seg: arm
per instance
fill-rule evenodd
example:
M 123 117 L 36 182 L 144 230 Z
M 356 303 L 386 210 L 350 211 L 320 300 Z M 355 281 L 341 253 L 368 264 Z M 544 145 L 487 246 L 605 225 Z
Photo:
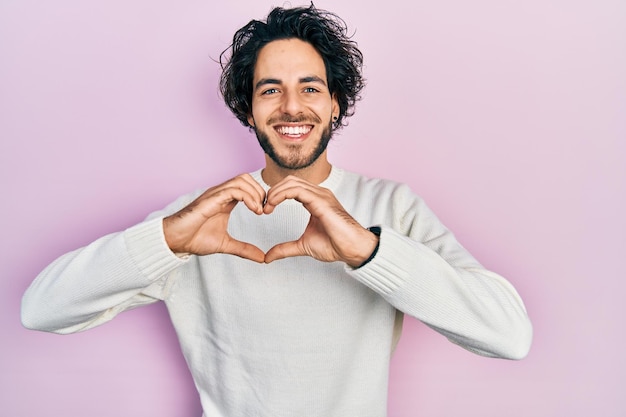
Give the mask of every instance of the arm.
M 513 359 L 521 359 L 527 355 L 532 338 L 532 328 L 521 299 L 513 287 L 505 279 L 475 263 L 462 248 L 454 251 L 455 258 L 445 258 L 429 245 L 458 245 L 449 231 L 437 237 L 435 242 L 420 243 L 402 235 L 389 228 L 382 228 L 379 250 L 373 260 L 359 269 L 350 271 L 355 278 L 380 294 L 397 309 L 418 319 L 445 336 L 451 341 L 475 353 L 486 356 Z
M 264 213 L 270 213 L 276 205 L 287 199 L 299 200 L 311 214 L 311 219 L 302 236 L 296 241 L 279 244 L 268 251 L 265 261 L 269 262 L 289 256 L 310 256 L 321 261 L 341 261 L 346 263 L 346 271 L 362 283 L 378 293 L 397 309 L 422 321 L 454 342 L 471 351 L 486 356 L 519 359 L 527 354 L 532 337 L 532 329 L 522 301 L 511 284 L 495 273 L 485 270 L 458 242 L 421 200 L 412 194 L 406 186 L 396 187 L 388 195 L 389 187 L 372 200 L 380 202 L 377 207 L 360 207 L 367 212 L 377 211 L 385 222 L 379 238 L 363 227 L 348 214 L 330 191 L 305 182 L 300 179 L 288 177 L 269 190 Z M 362 261 L 368 260 L 377 246 L 375 256 L 363 265 Z
M 399 310 L 422 321 L 452 341 L 473 352 L 486 356 L 513 359 L 521 359 L 527 355 L 532 339 L 532 327 L 521 298 L 511 284 L 499 275 L 485 269 L 459 244 L 451 232 L 445 228 L 425 204 L 410 192 L 407 187 L 403 187 L 393 198 L 409 202 L 400 204 L 394 227 L 383 227 L 378 250 L 373 260 L 362 267 L 350 272 L 355 278 L 380 294 Z
M 194 200 L 192 196 L 183 197 L 162 211 L 154 213 L 148 220 L 124 231 L 105 236 L 85 247 L 64 255 L 47 267 L 35 280 L 27 290 L 22 300 L 22 323 L 26 328 L 61 333 L 70 333 L 85 330 L 109 321 L 122 311 L 150 303 L 166 297 L 169 276 L 186 261 L 174 254 L 180 252 L 204 255 L 218 252 L 229 253 L 262 262 L 265 255 L 255 246 L 230 238 L 226 230 L 230 213 L 238 201 L 243 201 L 252 210 L 255 206 L 260 213 L 265 191 L 248 175 L 242 175 L 206 191 Z
M 168 273 L 184 262 L 173 254 L 167 247 L 162 237 L 161 216 L 120 232 L 105 236 L 85 247 L 63 255 L 42 271 L 27 290 L 22 301 L 22 323 L 27 328 L 64 334 L 85 330 L 106 322 L 122 311 L 150 303 L 162 298 L 164 279 Z

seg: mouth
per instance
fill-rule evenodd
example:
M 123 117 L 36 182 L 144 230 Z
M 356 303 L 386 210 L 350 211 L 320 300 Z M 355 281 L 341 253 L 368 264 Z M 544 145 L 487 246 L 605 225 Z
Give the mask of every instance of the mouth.
M 279 125 L 274 127 L 275 131 L 282 136 L 292 139 L 299 139 L 304 137 L 310 133 L 313 128 L 313 125 Z

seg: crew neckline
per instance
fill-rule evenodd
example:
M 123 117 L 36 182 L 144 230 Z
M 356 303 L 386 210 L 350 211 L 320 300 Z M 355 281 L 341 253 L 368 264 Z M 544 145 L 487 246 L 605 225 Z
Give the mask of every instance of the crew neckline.
M 325 188 L 329 189 L 334 192 L 338 186 L 341 179 L 344 171 L 340 168 L 338 168 L 331 164 L 331 170 L 329 174 L 326 179 L 319 184 L 319 186 Z M 263 169 L 262 168 L 249 174 L 267 191 L 271 188 L 263 179 L 261 173 Z

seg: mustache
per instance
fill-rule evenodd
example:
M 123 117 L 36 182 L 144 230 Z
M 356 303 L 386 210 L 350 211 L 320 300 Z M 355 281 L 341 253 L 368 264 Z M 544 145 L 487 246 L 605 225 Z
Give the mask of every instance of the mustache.
M 303 123 L 308 122 L 312 124 L 319 124 L 322 122 L 320 118 L 315 115 L 298 115 L 294 116 L 287 114 L 282 114 L 282 115 L 271 118 L 268 120 L 268 124 L 274 124 L 282 122 L 283 123 Z

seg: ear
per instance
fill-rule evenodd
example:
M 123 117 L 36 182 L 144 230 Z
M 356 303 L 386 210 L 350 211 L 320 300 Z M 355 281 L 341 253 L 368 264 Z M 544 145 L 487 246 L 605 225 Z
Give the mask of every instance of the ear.
M 252 115 L 253 114 L 249 114 L 247 118 L 248 123 L 250 127 L 254 128 L 255 126 L 254 119 Z
M 339 107 L 339 101 L 337 101 L 337 94 L 333 93 L 332 97 L 331 98 L 332 102 L 331 107 L 331 115 L 333 122 L 339 118 L 339 112 L 340 114 L 341 110 Z
M 331 115 L 333 119 L 335 119 L 339 117 L 340 113 L 340 107 L 337 98 L 336 93 L 333 93 L 331 97 L 332 104 L 331 107 Z

